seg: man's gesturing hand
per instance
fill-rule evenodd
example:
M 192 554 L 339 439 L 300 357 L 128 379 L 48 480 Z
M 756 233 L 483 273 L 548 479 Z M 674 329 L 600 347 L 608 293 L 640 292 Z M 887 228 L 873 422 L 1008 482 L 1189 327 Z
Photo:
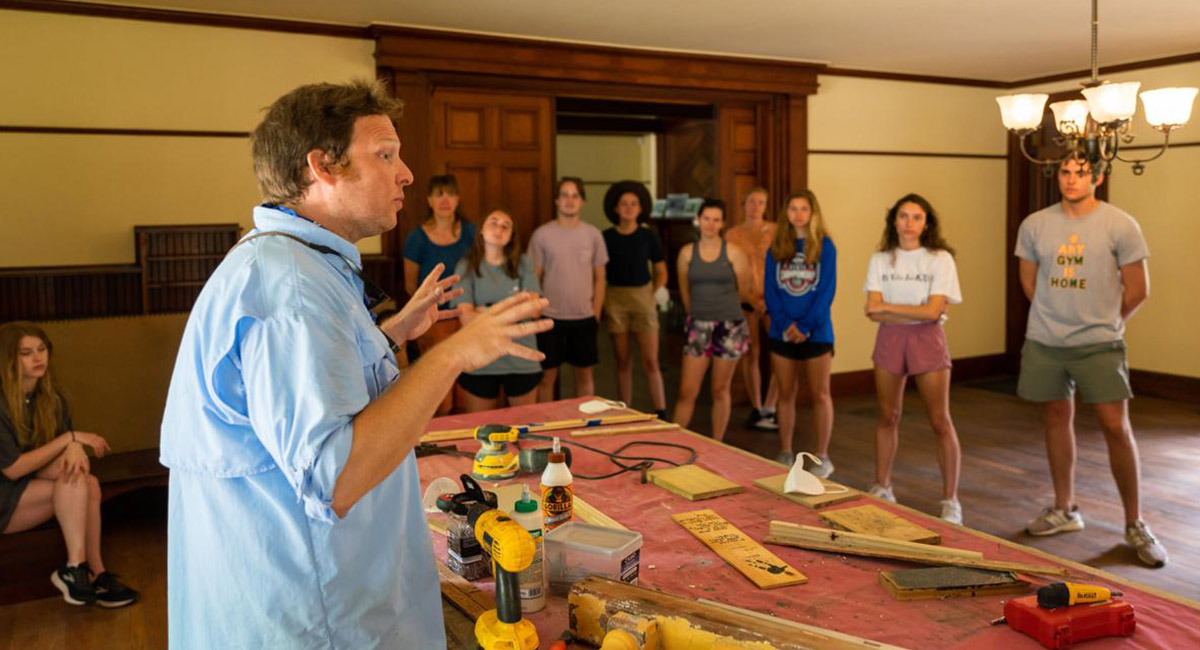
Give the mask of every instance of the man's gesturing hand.
M 388 319 L 381 325 L 381 329 L 394 341 L 402 342 L 415 339 L 422 335 L 436 322 L 443 319 L 457 317 L 457 310 L 439 310 L 438 306 L 462 294 L 462 288 L 450 289 L 460 278 L 456 275 L 439 278 L 445 267 L 440 262 L 427 276 L 400 312 Z
M 548 301 L 531 292 L 522 292 L 505 299 L 482 311 L 461 330 L 441 344 L 454 351 L 460 372 L 470 372 L 485 366 L 505 355 L 537 361 L 544 359 L 545 354 L 515 342 L 519 338 L 551 329 L 554 322 L 550 319 L 529 320 L 540 315 L 541 309 L 548 305 Z

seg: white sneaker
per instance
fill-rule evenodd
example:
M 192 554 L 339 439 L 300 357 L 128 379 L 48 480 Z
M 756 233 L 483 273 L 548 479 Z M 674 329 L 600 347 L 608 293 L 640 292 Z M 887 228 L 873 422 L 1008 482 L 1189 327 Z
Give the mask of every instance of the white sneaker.
M 959 525 L 963 524 L 961 503 L 957 499 L 941 500 L 941 518 L 951 523 Z
M 1138 559 L 1146 565 L 1156 568 L 1165 566 L 1168 556 L 1166 551 L 1145 522 L 1138 520 L 1137 522 L 1127 525 L 1125 531 L 1126 542 L 1137 550 Z
M 835 467 L 828 456 L 820 456 L 821 464 L 811 464 L 805 469 L 815 476 L 821 479 L 828 479 L 834 471 Z
M 872 484 L 868 491 L 868 494 L 873 497 L 889 502 L 896 503 L 896 498 L 895 498 L 892 486 L 881 486 L 877 484 Z
M 1084 529 L 1084 521 L 1076 505 L 1069 512 L 1052 507 L 1045 508 L 1042 513 L 1028 524 L 1025 529 L 1028 534 L 1036 536 L 1046 536 L 1064 532 L 1076 531 Z

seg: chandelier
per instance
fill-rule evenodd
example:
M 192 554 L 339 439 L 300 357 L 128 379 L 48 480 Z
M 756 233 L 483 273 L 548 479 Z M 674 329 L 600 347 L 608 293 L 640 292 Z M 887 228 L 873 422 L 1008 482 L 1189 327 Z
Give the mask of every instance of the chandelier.
M 1058 158 L 1036 158 L 1029 153 L 1026 142 L 1029 135 L 1040 129 L 1048 94 L 1020 94 L 998 97 L 1003 124 L 1011 132 L 1019 136 L 1021 153 L 1034 164 L 1054 165 L 1071 157 L 1089 163 L 1094 176 L 1104 173 L 1114 158 L 1132 164 L 1133 173 L 1140 176 L 1144 171 L 1144 164 L 1161 156 L 1169 146 L 1170 132 L 1188 124 L 1198 88 L 1170 87 L 1141 92 L 1146 121 L 1163 135 L 1162 144 L 1153 154 L 1143 158 L 1126 158 L 1121 155 L 1119 146 L 1132 142 L 1134 137 L 1130 132 L 1130 123 L 1135 112 L 1140 82 L 1112 83 L 1099 80 L 1097 62 L 1098 0 L 1092 0 L 1091 47 L 1091 79 L 1083 84 L 1082 93 L 1086 99 L 1056 102 L 1050 105 L 1058 133 L 1054 139 L 1055 143 L 1065 148 L 1066 153 Z

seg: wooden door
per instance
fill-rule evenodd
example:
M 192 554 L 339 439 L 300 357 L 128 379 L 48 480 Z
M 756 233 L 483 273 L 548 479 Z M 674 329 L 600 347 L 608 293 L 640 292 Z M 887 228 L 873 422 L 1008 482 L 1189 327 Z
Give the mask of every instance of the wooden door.
M 452 173 L 456 176 L 460 189 L 461 206 L 468 218 L 478 224 L 490 209 L 503 208 L 513 216 L 523 247 L 527 244 L 533 229 L 553 217 L 551 196 L 554 181 L 553 102 L 550 96 L 515 95 L 457 90 L 439 89 L 434 91 L 431 103 L 431 169 L 434 174 Z

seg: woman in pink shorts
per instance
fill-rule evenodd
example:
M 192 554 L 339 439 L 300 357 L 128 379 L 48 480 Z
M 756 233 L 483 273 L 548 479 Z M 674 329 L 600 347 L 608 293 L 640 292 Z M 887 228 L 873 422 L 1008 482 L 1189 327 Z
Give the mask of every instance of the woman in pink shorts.
M 880 323 L 873 355 L 879 411 L 876 444 L 876 482 L 869 491 L 872 496 L 895 502 L 891 473 L 898 445 L 898 431 L 907 376 L 913 376 L 938 440 L 938 460 L 943 478 L 941 518 L 961 525 L 962 511 L 957 495 L 961 456 L 958 438 L 949 412 L 950 356 L 942 325 L 947 305 L 961 303 L 961 293 L 952 251 L 940 234 L 938 216 L 927 200 L 916 194 L 908 194 L 896 202 L 888 212 L 879 251 L 871 256 L 865 288 L 867 318 Z

